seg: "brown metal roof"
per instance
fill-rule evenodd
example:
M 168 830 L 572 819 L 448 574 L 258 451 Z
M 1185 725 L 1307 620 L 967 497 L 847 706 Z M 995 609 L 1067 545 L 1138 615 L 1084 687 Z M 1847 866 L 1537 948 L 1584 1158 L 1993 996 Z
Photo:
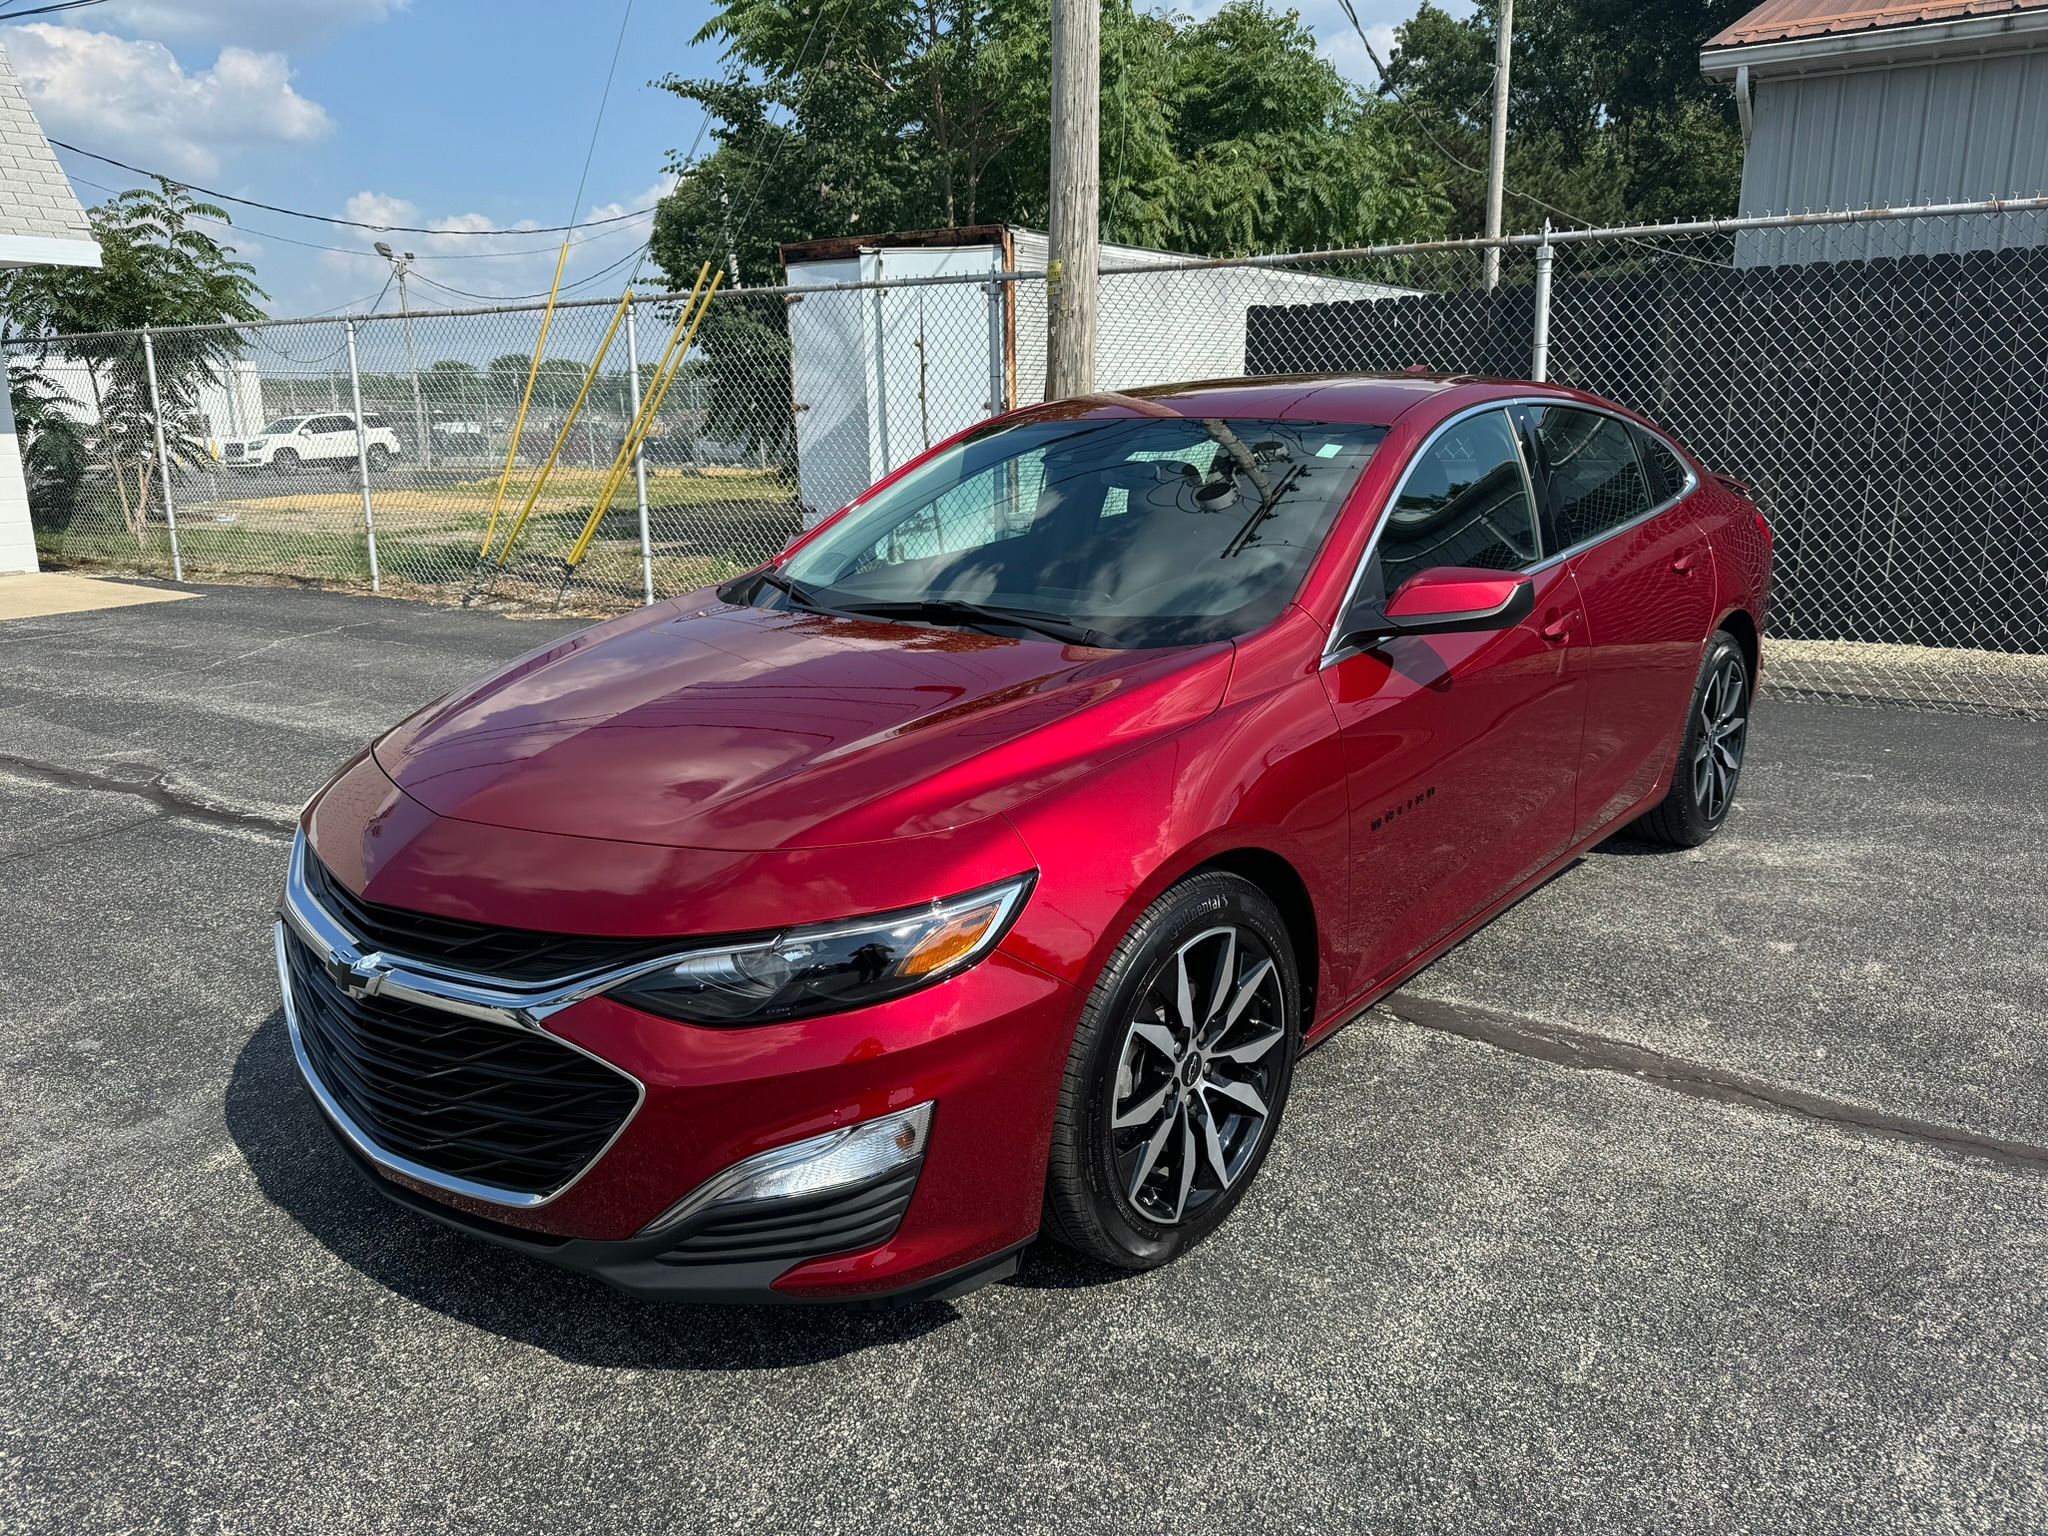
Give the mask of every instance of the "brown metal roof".
M 2048 9 L 2048 0 L 1921 0 L 1921 4 L 1901 0 L 1769 0 L 1708 40 L 1704 49 L 1740 46 L 1800 38 L 1832 35 L 2033 10 Z

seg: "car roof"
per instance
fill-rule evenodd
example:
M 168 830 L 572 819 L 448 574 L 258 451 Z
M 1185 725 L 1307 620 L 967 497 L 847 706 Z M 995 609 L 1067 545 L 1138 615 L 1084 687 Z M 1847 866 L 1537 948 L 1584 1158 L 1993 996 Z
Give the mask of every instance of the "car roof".
M 1037 419 L 1129 412 L 1196 417 L 1291 419 L 1389 425 L 1412 409 L 1433 402 L 1445 410 L 1491 398 L 1540 394 L 1574 399 L 1575 392 L 1532 382 L 1417 372 L 1389 374 L 1330 374 L 1207 380 L 1096 393 L 1035 408 L 1025 414 Z

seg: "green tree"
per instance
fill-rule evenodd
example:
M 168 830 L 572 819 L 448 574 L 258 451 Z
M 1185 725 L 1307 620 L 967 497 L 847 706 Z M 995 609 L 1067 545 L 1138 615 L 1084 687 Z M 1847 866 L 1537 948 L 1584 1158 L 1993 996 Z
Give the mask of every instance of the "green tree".
M 228 223 L 226 210 L 194 200 L 184 187 L 161 178 L 154 189 L 130 189 L 87 213 L 103 259 L 100 269 L 28 267 L 0 275 L 0 340 L 27 338 L 39 343 L 31 355 L 39 365 L 55 346 L 84 366 L 97 427 L 92 449 L 114 484 L 127 528 L 142 543 L 153 504 L 161 501 L 141 328 L 256 320 L 261 317 L 252 267 L 191 222 L 198 216 Z M 170 336 L 156 349 L 157 383 L 167 449 L 181 460 L 205 458 L 205 422 L 197 402 L 202 385 L 223 385 L 245 342 L 235 331 Z M 54 402 L 17 391 L 14 396 L 29 419 L 50 423 Z M 82 456 L 53 449 L 52 466 L 83 469 Z
M 1049 10 L 1044 0 L 727 0 L 696 40 L 725 42 L 727 72 L 717 80 L 664 79 L 662 86 L 710 112 L 715 149 L 700 162 L 668 164 L 682 180 L 657 214 L 653 248 L 671 282 L 689 280 L 701 262 L 737 258 L 744 273 L 774 273 L 781 244 L 829 236 L 998 222 L 1043 226 L 1049 190 Z M 1206 22 L 1126 4 L 1103 11 L 1102 174 L 1104 238 L 1216 255 L 1435 235 L 1447 214 L 1438 179 L 1403 115 L 1348 85 L 1320 55 L 1296 12 L 1269 9 L 1263 0 L 1233 0 Z
M 713 148 L 701 161 L 670 157 L 679 184 L 657 211 L 651 247 L 671 286 L 688 287 L 703 264 L 736 262 L 754 283 L 779 279 L 781 245 L 818 238 L 999 222 L 1044 227 L 1049 193 L 1049 9 L 1047 0 L 725 0 L 697 37 L 726 45 L 722 77 L 659 83 L 710 113 Z M 1255 0 L 1233 0 L 1205 23 L 1115 0 L 1103 10 L 1102 228 L 1105 239 L 1218 256 L 1429 236 L 1441 232 L 1449 207 L 1404 113 L 1349 86 L 1321 56 L 1299 16 Z M 698 362 L 710 429 L 737 442 L 781 449 L 789 437 L 786 315 L 722 300 L 705 319 Z
M 1519 0 L 1515 8 L 1505 222 L 1510 229 L 1539 228 L 1546 213 L 1599 223 L 1657 221 L 1731 213 L 1739 197 L 1743 149 L 1731 94 L 1699 73 L 1698 53 L 1704 40 L 1752 7 L 1745 0 Z M 1449 169 L 1454 229 L 1462 235 L 1481 232 L 1497 11 L 1491 4 L 1460 20 L 1427 1 L 1401 29 L 1382 89 L 1404 102 L 1440 148 L 1437 159 Z

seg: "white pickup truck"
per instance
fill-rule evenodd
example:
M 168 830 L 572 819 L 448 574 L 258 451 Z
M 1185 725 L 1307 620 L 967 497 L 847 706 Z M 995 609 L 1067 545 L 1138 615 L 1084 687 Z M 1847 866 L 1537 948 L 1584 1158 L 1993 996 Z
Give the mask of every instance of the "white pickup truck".
M 290 475 L 311 464 L 353 468 L 358 458 L 356 417 L 348 413 L 330 413 L 282 418 L 269 424 L 257 436 L 223 441 L 221 462 L 227 469 L 267 467 Z M 397 435 L 373 412 L 364 417 L 364 455 L 371 472 L 386 470 L 402 451 Z

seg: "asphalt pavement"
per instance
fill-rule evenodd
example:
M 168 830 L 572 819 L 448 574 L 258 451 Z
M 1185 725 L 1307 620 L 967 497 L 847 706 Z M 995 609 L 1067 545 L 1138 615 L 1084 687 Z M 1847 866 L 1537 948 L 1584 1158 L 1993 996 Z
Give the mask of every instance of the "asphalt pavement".
M 362 740 L 434 695 L 574 627 L 314 592 L 207 587 L 195 601 L 0 623 L 0 1454 L 0 1531 L 1474 1531 L 1923 1532 L 2048 1530 L 2048 859 L 2040 723 L 1763 702 L 1738 811 L 1714 844 L 1678 855 L 1615 842 L 1579 863 L 1303 1062 L 1280 1142 L 1246 1203 L 1216 1237 L 1162 1273 L 1120 1278 L 1037 1248 L 1018 1277 L 951 1303 L 894 1311 L 664 1309 L 470 1241 L 383 1203 L 349 1173 L 293 1076 L 266 934 L 293 812 Z

